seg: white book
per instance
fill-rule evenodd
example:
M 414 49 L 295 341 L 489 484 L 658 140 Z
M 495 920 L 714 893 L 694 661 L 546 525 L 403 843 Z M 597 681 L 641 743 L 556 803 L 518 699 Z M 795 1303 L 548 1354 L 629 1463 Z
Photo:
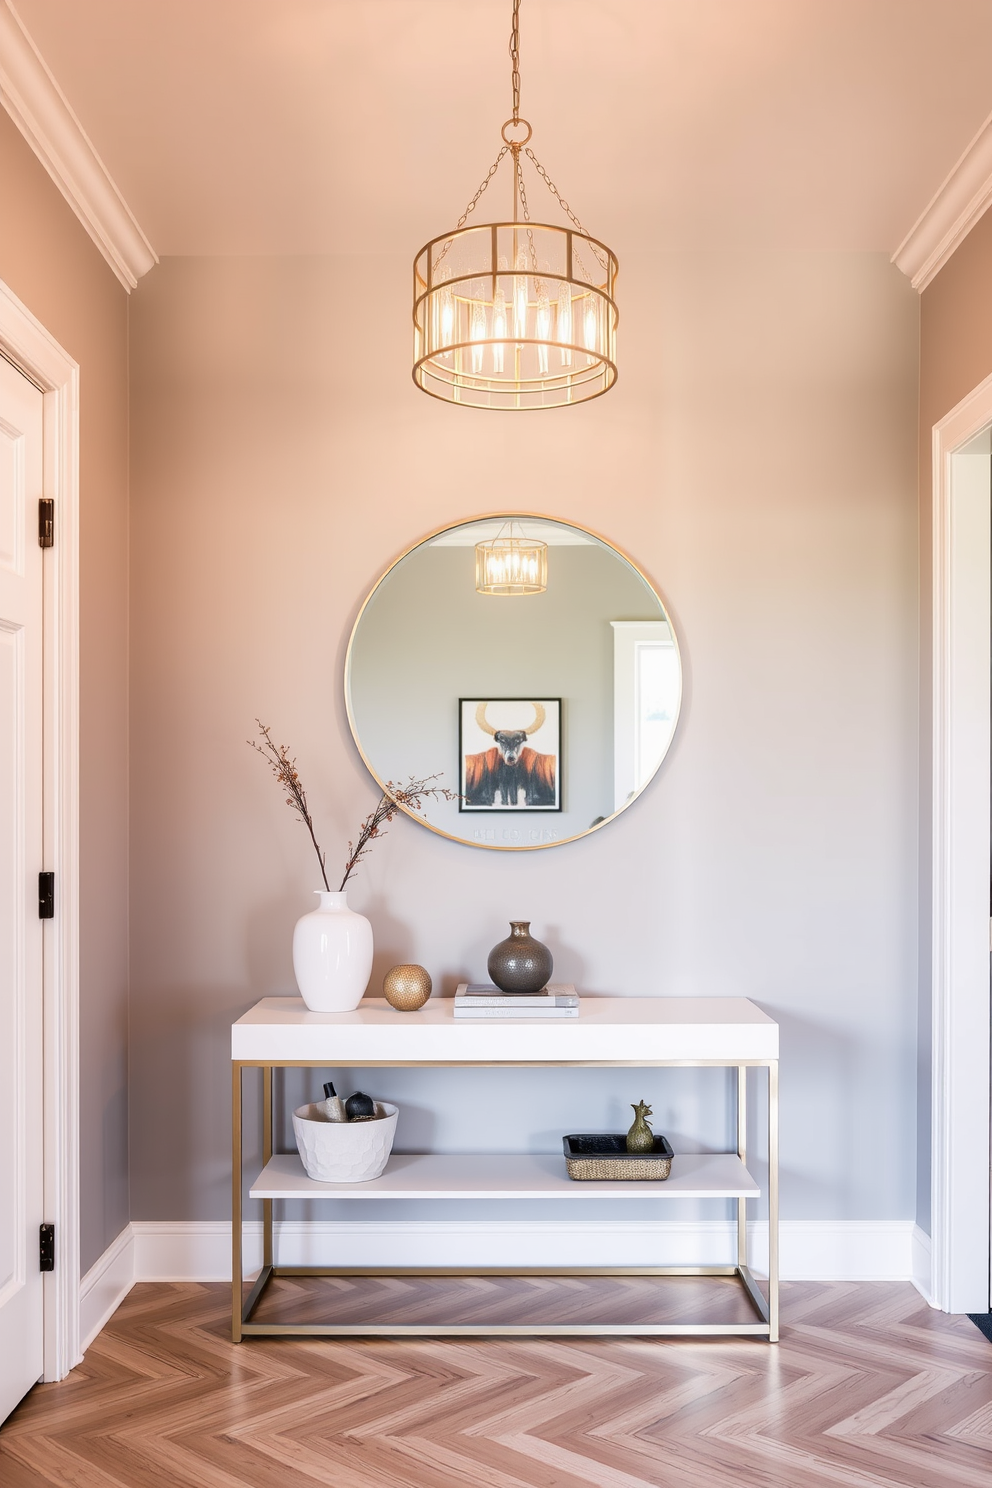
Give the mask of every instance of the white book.
M 551 997 L 522 995 L 484 997 L 455 997 L 455 1006 L 459 1009 L 465 1009 L 491 1007 L 513 1009 L 531 1008 L 537 1010 L 568 1009 L 577 1009 L 579 1005 L 579 997 Z
M 538 1019 L 577 1018 L 579 1014 L 579 1007 L 515 1007 L 493 1006 L 467 1006 L 462 1004 L 454 1006 L 453 1015 L 456 1019 Z
M 463 983 L 458 985 L 455 997 L 456 1007 L 467 1006 L 521 1008 L 525 1007 L 544 1008 L 577 1008 L 580 1002 L 572 984 L 549 984 L 545 991 L 529 994 L 506 994 L 491 984 L 471 984 Z

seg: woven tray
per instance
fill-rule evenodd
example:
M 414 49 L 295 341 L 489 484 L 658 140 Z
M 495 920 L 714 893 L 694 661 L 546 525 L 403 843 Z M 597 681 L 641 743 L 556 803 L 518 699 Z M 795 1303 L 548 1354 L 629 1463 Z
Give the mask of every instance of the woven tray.
M 568 1177 L 575 1180 L 597 1181 L 610 1180 L 620 1181 L 643 1180 L 663 1181 L 670 1176 L 673 1149 L 664 1136 L 655 1135 L 653 1152 L 632 1154 L 627 1152 L 625 1134 L 574 1134 L 563 1137 L 563 1147 Z

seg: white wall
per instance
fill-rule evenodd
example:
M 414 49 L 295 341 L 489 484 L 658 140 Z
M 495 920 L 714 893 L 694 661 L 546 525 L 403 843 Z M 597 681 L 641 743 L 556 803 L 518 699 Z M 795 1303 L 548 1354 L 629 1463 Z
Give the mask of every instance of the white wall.
M 262 994 L 293 991 L 289 936 L 316 879 L 305 836 L 246 742 L 258 713 L 296 752 L 332 864 L 375 797 L 347 730 L 340 685 L 345 643 L 359 603 L 389 560 L 424 532 L 482 511 L 526 504 L 604 532 L 646 568 L 669 604 L 687 672 L 682 717 L 670 755 L 642 799 L 613 826 L 572 846 L 531 855 L 498 855 L 452 844 L 400 820 L 360 874 L 352 898 L 376 927 L 376 976 L 397 959 L 422 960 L 443 990 L 481 968 L 510 916 L 529 917 L 556 954 L 556 974 L 591 992 L 750 995 L 783 1022 L 783 1215 L 788 1219 L 902 1219 L 914 1215 L 916 976 L 917 296 L 882 256 L 727 255 L 624 261 L 620 384 L 593 406 L 519 419 L 452 408 L 427 400 L 410 383 L 407 258 L 167 260 L 138 287 L 132 310 L 132 1216 L 137 1219 L 215 1218 L 228 1213 L 228 1023 Z M 377 1074 L 376 1091 L 399 1094 L 431 1138 L 472 1149 L 495 1138 L 549 1146 L 580 1117 L 613 1120 L 641 1091 L 605 1072 L 477 1081 Z M 687 1141 L 724 1141 L 723 1085 L 707 1074 L 653 1083 L 664 1128 Z

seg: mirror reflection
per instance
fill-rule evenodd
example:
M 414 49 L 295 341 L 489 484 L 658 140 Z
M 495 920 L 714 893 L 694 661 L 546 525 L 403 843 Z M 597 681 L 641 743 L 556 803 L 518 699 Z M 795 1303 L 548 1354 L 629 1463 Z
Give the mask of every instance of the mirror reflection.
M 573 839 L 603 824 L 631 803 L 655 774 L 671 743 L 681 700 L 681 670 L 677 642 L 661 599 L 637 568 L 607 542 L 576 526 L 524 515 L 502 515 L 453 526 L 419 543 L 387 571 L 366 600 L 353 631 L 346 664 L 345 691 L 351 729 L 367 765 L 380 784 L 437 774 L 459 799 L 430 803 L 421 821 L 433 829 L 475 846 L 502 849 L 542 848 Z

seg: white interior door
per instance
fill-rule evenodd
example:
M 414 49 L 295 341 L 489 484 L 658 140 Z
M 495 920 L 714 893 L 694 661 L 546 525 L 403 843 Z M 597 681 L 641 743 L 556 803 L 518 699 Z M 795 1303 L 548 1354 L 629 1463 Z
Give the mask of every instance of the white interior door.
M 39 1227 L 43 1220 L 43 938 L 38 912 L 38 873 L 42 871 L 43 689 L 43 553 L 38 541 L 38 501 L 43 489 L 43 398 L 41 392 L 0 357 L 0 1421 L 4 1418 L 44 1372 L 44 1294 L 39 1262 Z

